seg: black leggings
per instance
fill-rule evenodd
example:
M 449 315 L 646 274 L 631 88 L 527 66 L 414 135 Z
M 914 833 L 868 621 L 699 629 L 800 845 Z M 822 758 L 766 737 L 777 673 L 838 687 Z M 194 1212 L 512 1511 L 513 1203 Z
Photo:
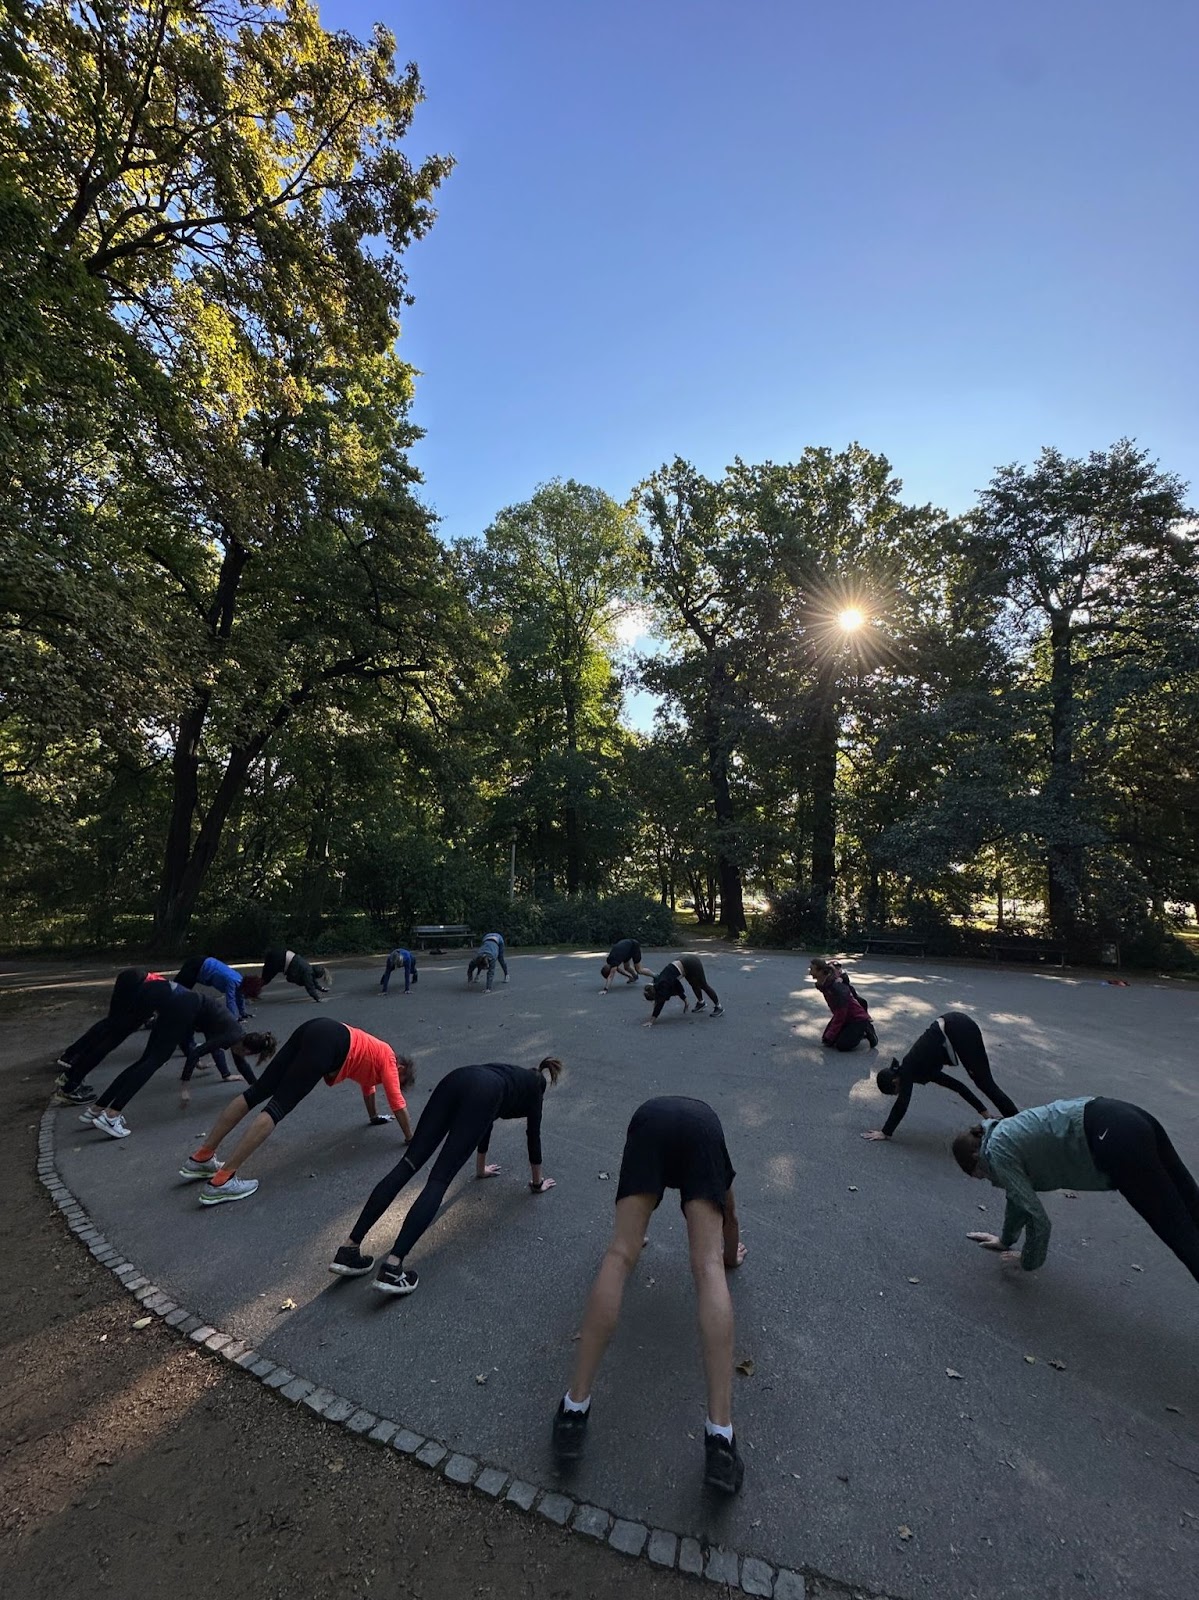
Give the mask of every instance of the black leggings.
M 402 1261 L 432 1223 L 451 1181 L 487 1137 L 501 1104 L 504 1091 L 502 1079 L 484 1067 L 470 1066 L 453 1070 L 436 1085 L 418 1121 L 409 1149 L 399 1163 L 375 1186 L 349 1236 L 357 1246 L 444 1140 L 425 1186 L 408 1213 L 391 1253 Z
M 1018 1107 L 999 1087 L 994 1079 L 981 1030 L 973 1018 L 960 1014 L 949 1017 L 944 1024 L 945 1035 L 965 1072 L 978 1089 L 1000 1112 L 1003 1117 L 1017 1115 Z
M 684 955 L 680 960 L 683 976 L 692 989 L 698 1004 L 705 995 L 711 999 L 714 1005 L 719 1006 L 719 1000 L 716 993 L 707 982 L 704 968 L 701 959 L 692 955 Z
M 111 1112 L 120 1112 L 191 1034 L 203 1003 L 202 997 L 191 992 L 173 995 L 159 1007 L 142 1056 L 119 1075 L 95 1103 Z
M 276 1124 L 291 1111 L 326 1077 L 335 1075 L 345 1063 L 350 1047 L 350 1032 L 346 1025 L 330 1018 L 318 1017 L 299 1026 L 243 1096 L 250 1109 L 260 1105 Z
M 1089 1101 L 1084 1110 L 1084 1130 L 1093 1159 L 1127 1201 L 1199 1281 L 1199 1187 L 1176 1152 L 1164 1128 L 1151 1114 L 1132 1103 L 1097 1097 Z
M 135 1016 L 132 1011 L 140 988 L 146 977 L 145 970 L 130 967 L 120 972 L 114 982 L 107 1016 L 96 1023 L 62 1053 L 62 1059 L 71 1063 L 67 1075 L 67 1088 L 76 1088 L 90 1071 L 138 1027 L 145 1016 Z

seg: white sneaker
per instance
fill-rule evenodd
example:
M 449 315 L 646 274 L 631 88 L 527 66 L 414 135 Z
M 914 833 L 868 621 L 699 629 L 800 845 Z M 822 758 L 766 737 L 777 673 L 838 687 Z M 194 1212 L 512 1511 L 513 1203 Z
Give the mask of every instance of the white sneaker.
M 115 1139 L 122 1139 L 129 1136 L 132 1131 L 125 1123 L 122 1114 L 118 1112 L 112 1114 L 101 1111 L 93 1118 L 92 1125 L 95 1129 L 104 1132 Z
M 202 1205 L 212 1205 L 245 1199 L 253 1195 L 259 1186 L 258 1180 L 252 1179 L 246 1180 L 234 1176 L 218 1187 L 208 1181 L 199 1193 L 199 1200 Z
M 78 1121 L 82 1124 L 89 1125 L 94 1123 L 98 1114 L 89 1107 L 80 1114 Z
M 214 1157 L 207 1160 L 198 1160 L 188 1157 L 179 1170 L 179 1176 L 186 1179 L 209 1179 L 219 1170 L 221 1163 Z

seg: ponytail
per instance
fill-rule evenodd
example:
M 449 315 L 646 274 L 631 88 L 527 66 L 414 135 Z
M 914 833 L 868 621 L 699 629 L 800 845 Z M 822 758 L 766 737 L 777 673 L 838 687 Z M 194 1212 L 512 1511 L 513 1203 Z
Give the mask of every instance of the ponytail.
M 401 1088 L 408 1089 L 414 1084 L 416 1076 L 415 1065 L 409 1056 L 397 1054 L 396 1059 Z
M 966 1175 L 973 1177 L 980 1156 L 983 1128 L 981 1123 L 977 1123 L 955 1137 L 952 1144 L 952 1151 L 957 1164 Z
M 246 1033 L 241 1041 L 242 1054 L 254 1056 L 258 1063 L 273 1058 L 279 1044 L 273 1033 L 265 1031 Z
M 537 1071 L 547 1075 L 549 1084 L 556 1084 L 563 1069 L 563 1062 L 557 1057 L 546 1057 L 539 1063 Z

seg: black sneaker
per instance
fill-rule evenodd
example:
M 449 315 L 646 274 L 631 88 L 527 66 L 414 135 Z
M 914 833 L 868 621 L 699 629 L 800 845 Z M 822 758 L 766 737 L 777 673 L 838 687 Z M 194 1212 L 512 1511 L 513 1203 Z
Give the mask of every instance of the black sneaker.
M 97 1092 L 93 1086 L 84 1084 L 72 1089 L 60 1084 L 56 1089 L 53 1099 L 55 1104 L 66 1106 L 89 1105 L 94 1102 Z
M 735 1494 L 741 1487 L 744 1474 L 744 1463 L 738 1452 L 735 1438 L 731 1443 L 722 1436 L 705 1431 L 705 1460 L 704 1483 L 727 1494 Z
M 872 1024 L 867 1029 L 866 1037 L 870 1049 L 876 1049 L 878 1045 L 878 1035 Z
M 695 1002 L 693 1008 L 694 1012 L 698 1014 L 706 1009 L 706 1001 L 702 1000 Z
M 398 1296 L 405 1296 L 415 1291 L 419 1282 L 418 1273 L 405 1271 L 402 1266 L 394 1266 L 384 1262 L 377 1274 L 373 1286 L 382 1293 Z
M 330 1272 L 344 1276 L 360 1276 L 369 1273 L 374 1264 L 375 1257 L 364 1254 L 353 1246 L 342 1246 L 337 1249 L 334 1259 L 329 1268 Z
M 724 1014 L 725 1008 L 721 1005 L 716 1005 L 713 1010 L 711 1015 L 714 1018 L 718 1017 Z
M 583 1412 L 567 1410 L 563 1399 L 553 1420 L 552 1439 L 554 1453 L 559 1461 L 573 1461 L 579 1459 L 583 1452 L 590 1409 Z

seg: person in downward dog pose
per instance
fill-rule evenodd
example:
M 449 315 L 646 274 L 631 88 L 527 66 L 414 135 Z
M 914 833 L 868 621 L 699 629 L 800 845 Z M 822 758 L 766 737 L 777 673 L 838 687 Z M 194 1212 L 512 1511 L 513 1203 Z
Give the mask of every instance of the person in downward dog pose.
M 659 1097 L 640 1105 L 628 1126 L 616 1198 L 614 1230 L 586 1305 L 573 1378 L 554 1419 L 552 1437 L 558 1460 L 569 1461 L 581 1456 L 590 1412 L 593 1382 L 619 1318 L 625 1282 L 640 1256 L 650 1221 L 667 1188 L 678 1189 L 687 1231 L 700 1328 L 707 1393 L 704 1482 L 729 1494 L 740 1490 L 744 1469 L 733 1429 L 731 1412 L 735 1321 L 725 1273 L 745 1260 L 733 1191 L 734 1174 L 719 1117 L 704 1101 L 681 1097 Z
M 720 1017 L 724 1010 L 716 993 L 707 982 L 702 960 L 694 954 L 687 954 L 670 962 L 643 990 L 645 998 L 654 1004 L 652 1016 L 644 1026 L 653 1026 L 669 998 L 678 998 L 683 1002 L 684 1014 L 689 1010 L 683 979 L 689 984 L 695 996 L 694 1010 L 698 1013 L 705 1009 L 705 995 L 713 1001 L 712 1017 Z
M 986 1249 L 1001 1252 L 1006 1262 L 1019 1261 L 1025 1271 L 1036 1271 L 1046 1260 L 1051 1226 L 1037 1193 L 1069 1187 L 1073 1190 L 1117 1190 L 1199 1281 L 1199 1186 L 1178 1155 L 1161 1123 L 1143 1108 L 1123 1101 L 1097 1097 L 1061 1100 L 975 1125 L 953 1139 L 953 1155 L 969 1177 L 987 1180 L 1005 1191 L 1007 1203 L 1002 1234 L 971 1232 L 966 1237 Z M 1023 1232 L 1023 1249 L 1013 1249 Z
M 404 975 L 404 992 L 409 994 L 411 985 L 418 981 L 417 961 L 414 953 L 402 948 L 398 948 L 391 951 L 387 957 L 385 968 L 380 983 L 380 994 L 387 994 L 392 973 L 403 967 Z
M 1016 1104 L 995 1084 L 981 1031 L 975 1020 L 963 1012 L 951 1011 L 936 1019 L 918 1038 L 901 1062 L 893 1057 L 890 1066 L 876 1073 L 876 1085 L 883 1094 L 897 1098 L 881 1130 L 871 1130 L 860 1137 L 875 1141 L 892 1138 L 908 1109 L 914 1083 L 932 1084 L 957 1092 L 978 1114 L 986 1116 L 986 1106 L 962 1083 L 942 1070 L 946 1066 L 960 1066 L 983 1095 L 1006 1117 L 1017 1114 Z
M 839 965 L 825 959 L 814 958 L 810 964 L 810 973 L 832 1014 L 822 1034 L 822 1044 L 844 1054 L 854 1049 L 865 1038 L 872 1050 L 877 1047 L 877 1035 L 866 1006 Z
M 411 1059 L 396 1054 L 388 1043 L 347 1025 L 325 1017 L 310 1020 L 298 1027 L 256 1082 L 227 1105 L 208 1136 L 179 1169 L 181 1178 L 206 1180 L 199 1196 L 201 1204 L 210 1205 L 245 1199 L 257 1192 L 258 1180 L 237 1177 L 240 1168 L 286 1117 L 323 1080 L 329 1087 L 349 1080 L 359 1085 L 370 1124 L 377 1125 L 397 1120 L 406 1141 L 413 1137 L 403 1092 L 416 1078 Z M 252 1109 L 263 1107 L 224 1165 L 216 1159 L 220 1144 Z M 376 1102 L 376 1090 L 382 1086 L 392 1114 L 379 1113 Z
M 375 1258 L 360 1251 L 365 1237 L 409 1182 L 441 1146 L 426 1183 L 408 1213 L 389 1256 L 380 1266 L 373 1286 L 381 1292 L 404 1297 L 418 1287 L 419 1275 L 405 1267 L 406 1257 L 433 1222 L 451 1181 L 475 1151 L 477 1180 L 495 1176 L 501 1169 L 486 1160 L 493 1122 L 525 1118 L 531 1194 L 547 1193 L 556 1181 L 543 1175 L 540 1131 L 546 1083 L 556 1083 L 563 1068 L 560 1059 L 547 1056 L 535 1070 L 500 1062 L 468 1066 L 451 1071 L 437 1083 L 420 1117 L 408 1151 L 374 1188 L 360 1215 L 329 1266 L 333 1274 L 356 1277 L 371 1272 Z
M 153 1016 L 158 1001 L 171 993 L 168 982 L 139 968 L 127 968 L 118 973 L 112 988 L 107 1015 L 92 1026 L 61 1053 L 56 1064 L 62 1070 L 56 1081 L 55 1103 L 67 1105 L 89 1105 L 96 1091 L 83 1080 L 107 1055 Z M 148 979 L 162 987 L 148 988 Z
M 330 977 L 327 968 L 319 964 L 312 964 L 292 950 L 275 948 L 266 952 L 260 980 L 260 988 L 264 988 L 276 977 L 282 974 L 287 982 L 303 988 L 315 1002 L 320 1003 L 330 988 Z
M 197 1046 L 193 1038 L 184 1041 L 185 1064 L 181 1076 L 181 1105 L 185 1107 L 190 1103 L 190 1083 L 193 1075 L 206 1055 L 213 1056 L 221 1082 L 229 1082 L 233 1076 L 225 1057 L 225 1047 L 229 1048 L 233 1063 L 243 1080 L 251 1086 L 257 1081 L 256 1074 L 247 1061 L 248 1056 L 254 1054 L 259 1062 L 272 1059 L 279 1045 L 273 1033 L 265 1032 L 246 1035 L 239 1024 L 229 1023 L 225 1028 L 207 1035 L 201 1045 Z
M 123 1110 L 178 1048 L 188 1046 L 197 1032 L 204 1036 L 207 1050 L 220 1052 L 227 1047 L 235 1047 L 239 1069 L 245 1072 L 244 1057 L 253 1055 L 260 1060 L 274 1053 L 275 1039 L 268 1033 L 247 1034 L 217 999 L 164 984 L 168 994 L 158 1003 L 155 1017 L 142 1056 L 123 1070 L 81 1115 L 80 1120 L 113 1138 L 124 1139 L 132 1131 L 124 1121 Z M 223 1065 L 224 1057 L 218 1054 L 218 1064 Z
M 467 983 L 472 983 L 478 973 L 486 969 L 485 993 L 492 991 L 495 968 L 498 963 L 504 975 L 504 983 L 508 982 L 508 969 L 505 957 L 505 942 L 503 936 L 498 933 L 490 933 L 485 935 L 478 949 L 468 964 L 467 975 Z
M 652 972 L 641 964 L 642 951 L 639 942 L 630 938 L 624 938 L 615 943 L 601 968 L 604 986 L 600 993 L 607 995 L 612 978 L 618 974 L 624 977 L 629 984 L 635 983 L 638 974 L 653 978 Z
M 182 965 L 174 980 L 180 987 L 190 990 L 200 985 L 214 989 L 224 997 L 231 1015 L 239 1021 L 245 1021 L 248 1015 L 245 1005 L 245 994 L 256 999 L 261 987 L 260 981 L 253 977 L 246 978 L 238 971 L 213 957 L 190 957 Z

